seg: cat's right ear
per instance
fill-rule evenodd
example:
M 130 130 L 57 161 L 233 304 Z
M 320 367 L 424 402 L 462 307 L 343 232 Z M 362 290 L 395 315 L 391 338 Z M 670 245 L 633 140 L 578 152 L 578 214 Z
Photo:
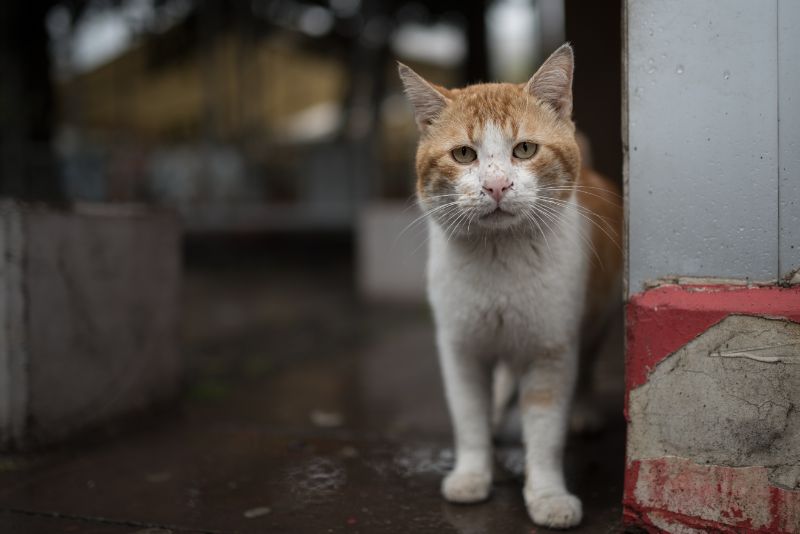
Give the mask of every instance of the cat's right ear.
M 542 65 L 525 86 L 525 91 L 553 108 L 562 119 L 570 120 L 572 112 L 572 87 L 574 64 L 574 55 L 570 43 L 565 43 L 556 50 Z
M 405 93 L 413 108 L 417 125 L 422 132 L 437 118 L 448 103 L 447 97 L 438 89 L 433 85 L 428 82 L 407 66 L 398 62 L 398 69 L 399 75 L 404 87 Z

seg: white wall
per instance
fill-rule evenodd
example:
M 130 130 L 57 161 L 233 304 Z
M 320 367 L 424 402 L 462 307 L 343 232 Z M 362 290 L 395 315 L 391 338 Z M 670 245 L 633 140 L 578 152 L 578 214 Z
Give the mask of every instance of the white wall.
M 671 275 L 774 280 L 800 264 L 798 214 L 800 199 L 798 152 L 800 145 L 800 104 L 796 96 L 800 90 L 800 3 L 793 0 L 730 0 L 722 3 L 711 0 L 629 0 L 626 5 L 626 80 L 627 120 L 626 189 L 628 216 L 628 293 L 641 292 L 645 281 Z

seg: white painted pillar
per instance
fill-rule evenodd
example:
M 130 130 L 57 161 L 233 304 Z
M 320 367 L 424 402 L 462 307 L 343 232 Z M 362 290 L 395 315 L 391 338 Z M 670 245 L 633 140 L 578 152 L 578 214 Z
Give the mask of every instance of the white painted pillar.
M 708 0 L 630 0 L 627 5 L 626 147 L 627 151 L 628 263 L 628 294 L 640 292 L 647 281 L 674 276 L 729 278 L 754 281 L 774 281 L 800 265 L 800 223 L 800 102 L 796 95 L 800 94 L 800 3 L 789 0 L 716 2 Z

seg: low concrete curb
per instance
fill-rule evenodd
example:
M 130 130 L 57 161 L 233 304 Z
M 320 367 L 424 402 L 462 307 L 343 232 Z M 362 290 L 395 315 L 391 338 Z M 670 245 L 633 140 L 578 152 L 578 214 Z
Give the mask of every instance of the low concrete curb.
M 175 393 L 182 372 L 177 337 L 180 271 L 179 223 L 172 214 L 137 206 L 113 205 L 78 205 L 67 211 L 4 201 L 0 203 L 0 449 L 18 449 L 62 439 L 76 431 L 109 418 L 141 408 Z

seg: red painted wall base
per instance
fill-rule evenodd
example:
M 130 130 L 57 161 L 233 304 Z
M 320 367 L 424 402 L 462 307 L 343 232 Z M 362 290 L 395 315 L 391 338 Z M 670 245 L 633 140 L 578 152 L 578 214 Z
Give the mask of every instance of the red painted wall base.
M 633 296 L 627 305 L 626 316 L 627 345 L 626 350 L 626 415 L 629 425 L 624 501 L 625 523 L 642 527 L 651 532 L 800 533 L 800 489 L 776 485 L 768 476 L 774 466 L 748 465 L 711 465 L 697 458 L 671 453 L 655 457 L 641 454 L 642 450 L 668 450 L 671 444 L 647 443 L 652 435 L 664 436 L 663 430 L 656 434 L 648 427 L 650 420 L 631 425 L 632 393 L 647 385 L 659 364 L 731 315 L 764 317 L 800 324 L 800 288 L 725 286 L 662 286 Z M 780 346 L 782 365 L 787 375 L 797 377 L 800 361 L 800 345 L 791 340 Z M 743 360 L 735 355 L 724 364 L 735 373 Z M 698 355 L 696 351 L 685 358 L 707 358 L 715 355 L 707 353 Z M 757 358 L 750 358 L 746 365 L 765 365 Z M 800 436 L 788 436 L 780 439 L 796 440 L 800 446 Z M 636 414 L 645 413 L 637 403 Z

